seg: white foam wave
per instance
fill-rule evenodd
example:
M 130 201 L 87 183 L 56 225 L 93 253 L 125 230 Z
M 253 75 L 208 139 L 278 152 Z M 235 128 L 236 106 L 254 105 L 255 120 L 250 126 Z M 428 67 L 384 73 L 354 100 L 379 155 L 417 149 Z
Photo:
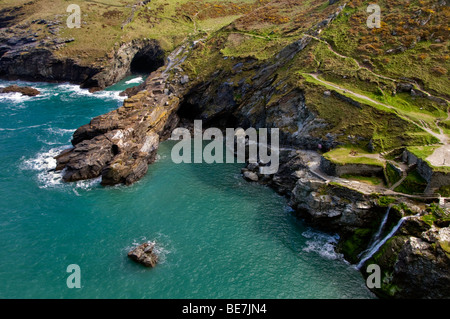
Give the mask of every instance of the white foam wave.
M 34 97 L 32 97 L 25 95 L 20 94 L 22 93 L 15 92 L 13 93 L 4 93 L 0 94 L 0 102 L 7 102 L 17 104 L 19 104 L 30 100 Z
M 50 127 L 45 130 L 52 134 L 60 136 L 63 136 L 69 134 L 73 134 L 75 131 L 75 129 L 68 129 L 56 128 Z
M 127 252 L 135 248 L 145 242 L 150 244 L 154 244 L 154 252 L 158 257 L 158 263 L 163 264 L 167 261 L 167 257 L 169 254 L 174 252 L 174 249 L 170 247 L 170 242 L 167 236 L 158 232 L 157 237 L 150 240 L 145 236 L 143 236 L 139 239 L 133 239 L 133 243 L 129 246 L 124 249 Z
M 66 83 L 58 85 L 58 91 L 61 92 L 68 93 L 72 97 L 82 96 L 95 97 L 101 99 L 110 99 L 122 101 L 127 98 L 125 96 L 120 96 L 121 91 L 110 91 L 104 90 L 91 93 L 88 89 L 84 89 L 77 85 Z
M 0 84 L 0 88 L 4 88 L 4 87 L 12 85 L 25 86 L 32 87 L 40 91 L 39 95 L 34 96 L 30 96 L 24 95 L 20 92 L 16 92 L 6 93 L 0 94 L 0 102 L 6 102 L 14 104 L 20 104 L 24 102 L 45 99 L 52 96 L 60 94 L 54 91 L 54 90 L 42 85 L 46 85 L 42 83 L 38 83 L 19 81 L 11 81 L 6 84 Z
M 338 253 L 334 250 L 339 239 L 339 235 L 330 235 L 310 229 L 302 233 L 302 236 L 308 239 L 306 242 L 306 246 L 302 251 L 309 252 L 314 252 L 327 259 L 332 259 L 330 260 L 338 259 L 342 259 L 343 255 Z
M 78 181 L 73 183 L 67 183 L 63 182 L 62 177 L 63 171 L 55 171 L 57 162 L 55 158 L 58 155 L 64 150 L 68 148 L 68 146 L 62 146 L 38 153 L 35 157 L 23 160 L 21 167 L 24 170 L 36 171 L 39 184 L 39 188 L 58 188 L 65 187 L 74 189 L 74 192 L 79 195 L 75 189 L 89 190 L 99 185 L 101 181 L 101 177 L 94 179 L 82 181 Z
M 90 94 L 88 89 L 83 89 L 78 85 L 67 83 L 57 84 L 57 91 L 62 92 L 73 92 L 83 94 L 83 93 Z
M 0 84 L 0 87 L 4 87 L 15 84 L 21 86 L 31 86 L 39 90 L 40 94 L 33 97 L 27 96 L 17 92 L 11 93 L 0 94 L 0 102 L 8 103 L 8 108 L 21 109 L 26 108 L 28 101 L 43 100 L 58 96 L 61 101 L 66 102 L 81 96 L 90 97 L 106 100 L 112 100 L 120 102 L 126 99 L 126 96 L 120 96 L 121 91 L 109 90 L 103 90 L 92 93 L 87 89 L 82 89 L 79 85 L 67 83 L 56 84 L 40 83 L 35 83 L 20 81 L 8 81 Z M 136 81 L 136 83 L 143 82 L 142 76 L 129 81 Z
M 34 158 L 28 159 L 23 161 L 22 169 L 27 170 L 37 171 L 38 173 L 37 177 L 39 182 L 39 187 L 42 188 L 54 187 L 62 184 L 61 172 L 54 171 L 56 164 L 56 159 L 53 158 L 58 155 L 62 151 L 68 147 L 64 146 L 62 147 L 53 148 L 48 151 L 37 154 Z
M 141 83 L 145 81 L 144 80 L 142 76 L 138 77 L 131 79 L 127 81 L 125 81 L 125 85 L 126 84 Z
M 168 156 L 167 155 L 163 155 L 157 154 L 155 158 L 155 162 L 164 161 L 166 159 L 167 159 Z
M 39 141 L 44 143 L 48 145 L 61 145 L 61 137 L 67 136 L 67 140 L 63 142 L 65 143 L 63 144 L 70 143 L 73 133 L 76 129 L 66 129 L 50 127 L 45 129 L 45 131 L 49 133 L 42 136 L 40 135 L 37 137 Z
M 99 91 L 91 94 L 94 95 L 92 96 L 102 99 L 109 99 L 121 101 L 125 100 L 128 97 L 124 96 L 120 96 L 121 91 Z
M 102 179 L 100 175 L 99 177 L 92 179 L 88 180 L 84 180 L 78 181 L 74 183 L 76 188 L 82 189 L 85 190 L 89 190 L 99 185 L 100 185 Z
M 40 124 L 38 125 L 34 125 L 22 127 L 14 128 L 0 128 L 0 131 L 11 131 L 24 130 L 28 129 L 41 127 L 45 125 L 48 125 L 46 124 Z

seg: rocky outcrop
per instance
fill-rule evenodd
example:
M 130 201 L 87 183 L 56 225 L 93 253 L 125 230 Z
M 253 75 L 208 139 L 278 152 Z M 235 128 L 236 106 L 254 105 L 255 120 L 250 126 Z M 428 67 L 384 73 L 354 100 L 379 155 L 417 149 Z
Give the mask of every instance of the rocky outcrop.
M 100 63 L 94 62 L 87 64 L 76 58 L 62 57 L 55 55 L 56 51 L 74 40 L 73 38 L 61 38 L 57 36 L 62 21 L 36 20 L 28 23 L 18 24 L 0 29 L 0 77 L 8 79 L 22 79 L 34 81 L 62 82 L 66 81 L 80 85 L 84 88 L 89 88 L 93 91 L 102 89 L 119 81 L 132 71 L 152 72 L 164 64 L 164 53 L 157 41 L 148 39 L 131 41 L 120 45 L 109 53 Z M 34 24 L 45 24 L 52 35 L 45 37 L 31 31 Z
M 136 262 L 137 262 L 147 267 L 155 267 L 158 260 L 158 256 L 154 253 L 155 243 L 152 243 L 146 242 L 138 246 L 129 252 L 128 253 L 128 257 Z
M 108 113 L 92 119 L 90 123 L 82 126 L 75 131 L 72 140 L 73 147 L 64 151 L 56 157 L 57 163 L 56 170 L 62 170 L 63 180 L 68 182 L 95 178 L 101 176 L 103 185 L 131 184 L 142 178 L 148 172 L 148 165 L 155 160 L 160 141 L 169 138 L 173 130 L 178 124 L 180 119 L 177 113 L 180 102 L 179 96 L 183 96 L 185 82 L 182 75 L 176 71 L 169 73 L 171 69 L 177 66 L 187 46 L 184 46 L 168 57 L 173 61 L 170 65 L 152 72 L 144 83 L 138 86 L 137 90 L 129 90 L 123 93 L 129 95 L 121 107 Z
M 72 140 L 73 148 L 65 151 L 56 157 L 57 163 L 57 170 L 63 170 L 63 180 L 68 181 L 74 181 L 93 178 L 101 176 L 103 185 L 113 185 L 121 183 L 129 185 L 135 182 L 144 176 L 148 169 L 148 164 L 154 161 L 161 136 L 168 136 L 167 132 L 173 130 L 179 121 L 176 113 L 180 100 L 174 95 L 164 90 L 165 80 L 166 75 L 158 71 L 151 74 L 147 81 L 146 90 L 140 92 L 132 97 L 125 100 L 123 105 L 115 110 L 92 119 L 90 123 L 78 128 L 75 132 Z
M 0 88 L 0 93 L 21 93 L 22 95 L 31 96 L 35 96 L 40 94 L 40 91 L 34 88 L 30 87 L 23 87 L 16 85 L 12 85 L 4 88 Z
M 97 73 L 82 83 L 82 87 L 89 88 L 92 90 L 99 90 L 118 82 L 131 72 L 142 72 L 149 73 L 161 67 L 164 63 L 164 53 L 157 41 L 148 39 L 146 40 L 134 40 L 128 43 L 124 43 L 110 55 L 108 61 L 105 62 L 105 66 Z
M 372 224 L 373 220 L 379 219 L 379 211 L 376 207 L 375 202 L 368 196 L 357 191 L 338 184 L 332 184 L 328 183 L 306 171 L 298 171 L 297 175 L 299 178 L 292 193 L 291 204 L 295 209 L 298 216 L 304 219 L 313 226 L 329 231 L 337 232 L 344 237 L 359 228 L 367 228 Z
M 423 223 L 421 216 L 411 217 L 397 232 L 396 236 L 390 239 L 368 263 L 377 263 L 382 271 L 382 287 L 373 291 L 381 297 L 407 298 L 450 298 L 450 292 L 450 250 L 450 227 L 441 228 Z

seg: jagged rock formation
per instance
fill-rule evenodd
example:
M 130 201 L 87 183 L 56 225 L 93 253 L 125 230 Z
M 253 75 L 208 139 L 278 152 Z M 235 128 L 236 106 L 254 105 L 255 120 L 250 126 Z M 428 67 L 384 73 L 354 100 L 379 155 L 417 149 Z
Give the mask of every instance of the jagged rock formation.
M 154 72 L 148 77 L 146 89 L 125 100 L 123 106 L 106 114 L 96 117 L 89 123 L 76 130 L 72 140 L 73 148 L 65 151 L 57 157 L 57 170 L 63 170 L 63 180 L 68 181 L 74 181 L 93 178 L 102 176 L 102 185 L 112 185 L 122 183 L 129 185 L 143 177 L 148 169 L 148 164 L 154 161 L 161 136 L 166 136 L 178 123 L 177 109 L 179 105 L 179 100 L 176 96 L 165 91 L 165 75 L 160 72 Z
M 425 223 L 422 217 L 417 216 L 409 219 L 404 223 L 395 236 L 391 238 L 367 264 L 374 263 L 378 264 L 382 270 L 382 288 L 374 291 L 383 297 L 406 298 L 450 298 L 450 274 L 448 270 L 450 266 L 450 227 L 439 227 Z
M 116 49 L 109 53 L 101 64 L 97 63 L 85 64 L 81 63 L 75 58 L 60 58 L 55 52 L 66 44 L 72 42 L 74 38 L 61 38 L 54 35 L 40 38 L 38 34 L 31 31 L 29 23 L 22 25 L 15 25 L 0 29 L 0 77 L 11 79 L 23 79 L 35 81 L 67 81 L 78 84 L 85 88 L 89 88 L 93 91 L 102 89 L 119 81 L 133 70 L 138 72 L 139 65 L 145 65 L 145 71 L 153 71 L 164 64 L 163 52 L 157 41 L 148 39 L 142 40 L 135 40 L 122 44 Z M 57 27 L 63 23 L 59 21 L 42 21 L 34 21 L 35 24 L 46 24 L 53 28 Z
M 155 267 L 158 260 L 158 257 L 154 252 L 155 243 L 151 243 L 145 242 L 132 250 L 128 253 L 128 257 L 136 262 L 137 262 L 147 267 Z

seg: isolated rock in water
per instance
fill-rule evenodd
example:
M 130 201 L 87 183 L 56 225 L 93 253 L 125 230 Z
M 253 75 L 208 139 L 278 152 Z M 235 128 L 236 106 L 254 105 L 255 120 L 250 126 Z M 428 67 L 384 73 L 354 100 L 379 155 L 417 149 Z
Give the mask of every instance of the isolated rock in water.
M 31 96 L 35 96 L 40 94 L 40 91 L 31 87 L 23 87 L 16 85 L 12 85 L 4 88 L 0 88 L 0 93 L 16 93 L 14 92 L 20 93 L 23 95 Z
M 243 174 L 244 178 L 250 181 L 254 181 L 254 182 L 258 181 L 258 175 L 256 173 L 249 171 L 245 171 Z
M 147 267 L 153 267 L 157 264 L 158 259 L 157 255 L 153 252 L 155 245 L 156 244 L 152 243 L 145 242 L 129 252 L 128 255 L 129 258 L 137 262 L 142 264 Z

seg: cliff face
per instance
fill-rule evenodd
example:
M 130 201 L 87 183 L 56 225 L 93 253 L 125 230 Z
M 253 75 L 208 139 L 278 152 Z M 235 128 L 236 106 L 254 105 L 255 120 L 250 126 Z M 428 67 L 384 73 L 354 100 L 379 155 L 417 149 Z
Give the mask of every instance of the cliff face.
M 106 61 L 105 66 L 97 73 L 83 82 L 82 87 L 97 89 L 102 89 L 119 81 L 132 72 L 149 73 L 156 70 L 164 64 L 164 52 L 157 41 L 153 40 L 134 40 L 128 43 L 123 43 L 119 48 L 114 51 L 111 58 Z
M 92 64 L 84 65 L 77 61 L 77 57 L 69 58 L 60 58 L 54 52 L 65 43 L 69 43 L 74 39 L 63 39 L 59 38 L 36 40 L 31 32 L 23 32 L 9 27 L 8 29 L 0 29 L 0 77 L 11 79 L 19 78 L 35 81 L 56 81 L 61 82 L 66 81 L 78 84 L 82 87 L 94 90 L 99 90 L 118 82 L 131 72 L 135 59 L 141 60 L 138 64 L 146 65 L 146 69 L 141 71 L 152 71 L 163 65 L 164 53 L 156 40 L 136 40 L 121 45 L 101 64 Z M 141 70 L 135 68 L 135 72 Z
M 322 127 L 326 124 L 307 107 L 303 91 L 289 83 L 290 79 L 280 77 L 279 70 L 286 67 L 294 55 L 303 50 L 310 43 L 310 38 L 304 36 L 281 51 L 275 59 L 265 63 L 261 63 L 252 59 L 239 60 L 230 63 L 229 68 L 216 71 L 211 77 L 197 84 L 188 91 L 180 108 L 180 114 L 189 118 L 195 118 L 202 119 L 206 125 L 224 127 L 241 127 L 245 129 L 249 127 L 280 128 L 280 143 L 286 145 L 294 145 L 300 148 L 315 149 L 319 143 L 328 149 L 336 145 L 332 140 L 310 134 L 315 128 Z
M 18 79 L 16 78 L 38 81 L 69 81 L 78 84 L 84 83 L 89 79 L 100 72 L 101 70 L 94 67 L 79 65 L 75 60 L 69 59 L 65 59 L 61 60 L 54 56 L 53 52 L 57 44 L 44 42 L 42 43 L 31 42 L 28 35 L 14 39 L 5 34 L 0 34 L 0 76 L 9 79 Z M 66 41 L 62 40 L 63 44 Z
M 386 242 L 367 264 L 372 263 L 378 264 L 382 270 L 382 279 L 381 288 L 376 291 L 381 297 L 408 298 L 448 298 L 450 294 L 450 274 L 448 270 L 450 266 L 450 255 L 449 250 L 450 236 L 450 227 L 441 227 L 425 223 L 422 215 L 406 219 L 396 234 Z

